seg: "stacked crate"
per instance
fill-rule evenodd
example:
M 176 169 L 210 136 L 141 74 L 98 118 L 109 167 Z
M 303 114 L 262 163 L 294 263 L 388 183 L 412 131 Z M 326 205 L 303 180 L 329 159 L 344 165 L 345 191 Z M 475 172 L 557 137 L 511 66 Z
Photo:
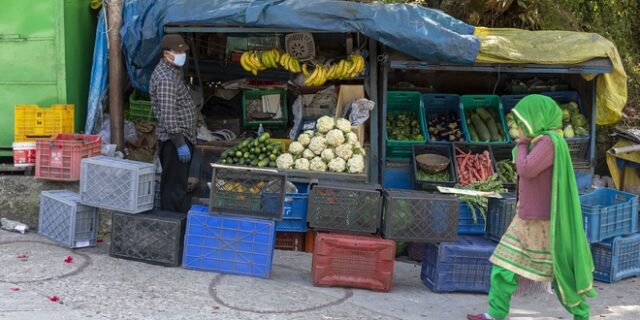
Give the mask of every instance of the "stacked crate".
M 293 193 L 286 193 L 283 210 L 282 221 L 275 221 L 276 238 L 275 249 L 294 251 L 304 251 L 305 245 L 306 232 L 308 231 L 306 218 L 307 220 L 308 193 L 309 185 L 296 184 L 297 192 Z

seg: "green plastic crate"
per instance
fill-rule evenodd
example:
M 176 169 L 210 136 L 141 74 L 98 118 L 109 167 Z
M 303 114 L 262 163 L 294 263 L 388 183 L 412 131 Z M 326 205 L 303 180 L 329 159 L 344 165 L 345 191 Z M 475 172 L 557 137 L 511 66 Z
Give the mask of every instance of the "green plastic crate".
M 288 117 L 287 95 L 284 90 L 274 89 L 253 89 L 251 90 L 244 90 L 242 100 L 242 124 L 243 128 L 255 128 L 261 125 L 269 127 L 282 127 L 287 125 Z M 247 119 L 247 101 L 249 100 L 260 99 L 264 95 L 280 94 L 280 99 L 282 114 L 282 118 L 273 120 L 251 120 Z
M 389 160 L 406 160 L 410 159 L 412 152 L 412 146 L 416 144 L 426 144 L 426 128 L 424 106 L 421 93 L 417 91 L 389 91 L 387 94 L 387 114 L 394 116 L 402 112 L 415 112 L 420 126 L 420 130 L 424 138 L 423 140 L 393 140 L 389 139 L 386 124 L 384 122 L 384 133 L 386 144 L 386 158 Z
M 463 95 L 460 99 L 460 113 L 461 113 L 463 129 L 466 141 L 472 144 L 483 144 L 487 143 L 492 144 L 505 144 L 511 142 L 506 125 L 503 109 L 502 102 L 499 96 L 495 95 Z M 497 125 L 501 126 L 505 134 L 505 141 L 493 142 L 476 142 L 472 141 L 471 136 L 469 132 L 465 110 L 469 110 L 478 109 L 478 108 L 495 109 L 499 117 Z
M 142 119 L 148 121 L 157 121 L 151 107 L 151 102 L 148 97 L 143 97 L 142 94 L 137 91 L 133 91 L 129 98 L 129 106 L 128 119 L 133 120 Z

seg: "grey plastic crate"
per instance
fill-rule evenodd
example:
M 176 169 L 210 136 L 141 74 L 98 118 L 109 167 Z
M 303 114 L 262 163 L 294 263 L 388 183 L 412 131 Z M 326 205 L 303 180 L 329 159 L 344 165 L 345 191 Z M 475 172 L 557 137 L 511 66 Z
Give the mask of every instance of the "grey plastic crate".
M 54 241 L 63 246 L 70 248 L 77 248 L 95 246 L 96 242 L 98 225 L 98 209 L 80 204 L 80 197 L 77 193 L 66 190 L 53 190 L 51 191 L 42 191 L 40 197 L 40 203 L 38 229 L 38 233 Z
M 322 182 L 312 186 L 309 196 L 307 219 L 309 227 L 317 230 L 340 231 L 375 234 L 379 232 L 382 208 L 382 189 L 380 185 L 373 185 L 342 183 L 326 183 Z
M 110 255 L 114 257 L 134 260 L 172 267 L 180 266 L 182 258 L 183 242 L 187 214 L 155 210 L 150 212 L 136 215 L 114 212 L 112 217 L 112 225 Z
M 423 243 L 432 242 L 455 241 L 457 237 L 458 215 L 459 204 L 457 198 L 453 196 L 437 194 L 420 191 L 385 189 L 383 224 L 383 234 L 385 238 L 400 241 L 407 241 Z
M 84 204 L 106 209 L 134 214 L 150 210 L 154 208 L 155 188 L 155 168 L 153 164 L 101 156 L 81 160 L 81 167 L 80 194 L 82 204 Z

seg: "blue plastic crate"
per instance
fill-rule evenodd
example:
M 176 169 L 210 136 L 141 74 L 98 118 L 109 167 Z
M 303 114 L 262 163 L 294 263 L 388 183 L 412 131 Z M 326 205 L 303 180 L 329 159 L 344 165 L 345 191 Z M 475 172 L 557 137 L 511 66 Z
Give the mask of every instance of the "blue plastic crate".
M 457 233 L 460 235 L 483 235 L 485 232 L 485 228 L 486 224 L 484 219 L 481 214 L 477 211 L 477 220 L 475 223 L 471 211 L 469 207 L 465 201 L 459 201 L 459 219 Z
M 636 276 L 640 276 L 640 233 L 623 237 L 618 237 L 604 241 L 600 243 L 593 244 L 591 248 L 595 269 L 593 274 L 595 279 L 599 281 L 611 283 L 627 278 Z
M 634 194 L 624 192 L 613 189 L 600 188 L 590 193 L 580 196 L 585 232 L 590 243 L 595 243 L 607 239 L 619 236 L 631 234 L 636 232 L 638 228 L 638 196 Z
M 429 138 L 431 135 L 429 132 L 429 119 L 436 116 L 453 114 L 457 117 L 459 130 L 463 131 L 462 117 L 460 115 L 460 110 L 459 106 L 460 102 L 460 96 L 455 94 L 424 94 L 422 97 L 425 110 L 427 134 L 427 142 L 437 144 L 451 144 L 451 141 L 442 141 Z M 464 140 L 464 131 L 462 136 Z
M 385 188 L 405 189 L 409 190 L 413 189 L 412 180 L 412 169 L 411 162 L 387 162 L 383 168 L 383 187 Z
M 240 217 L 236 217 L 208 214 L 206 207 L 194 206 L 188 215 L 184 247 L 183 268 L 268 278 L 271 271 L 275 241 L 275 221 Z
M 488 206 L 486 232 L 485 237 L 488 239 L 499 242 L 505 232 L 511 223 L 512 220 L 516 214 L 516 196 L 512 193 L 505 194 L 502 194 L 503 198 L 502 199 L 490 198 Z
M 305 232 L 308 230 L 307 225 L 308 190 L 308 185 L 304 186 L 298 186 L 298 193 L 285 193 L 285 202 L 283 208 L 283 216 L 282 221 L 276 221 L 275 226 L 277 232 Z
M 490 287 L 490 277 L 492 265 L 489 260 L 495 248 L 496 244 L 481 237 L 467 236 L 460 236 L 456 242 L 445 242 L 438 244 L 429 243 L 425 245 L 425 251 L 422 264 L 421 277 L 422 282 L 434 292 L 452 292 L 456 291 L 469 292 L 488 292 Z

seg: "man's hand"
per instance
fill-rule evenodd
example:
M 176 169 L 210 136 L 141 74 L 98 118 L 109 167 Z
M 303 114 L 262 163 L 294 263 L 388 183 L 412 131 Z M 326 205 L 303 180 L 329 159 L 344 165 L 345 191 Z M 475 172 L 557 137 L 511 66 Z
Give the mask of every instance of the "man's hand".
M 189 148 L 186 144 L 182 144 L 177 148 L 177 152 L 179 159 L 182 163 L 187 163 L 191 158 L 191 153 Z

